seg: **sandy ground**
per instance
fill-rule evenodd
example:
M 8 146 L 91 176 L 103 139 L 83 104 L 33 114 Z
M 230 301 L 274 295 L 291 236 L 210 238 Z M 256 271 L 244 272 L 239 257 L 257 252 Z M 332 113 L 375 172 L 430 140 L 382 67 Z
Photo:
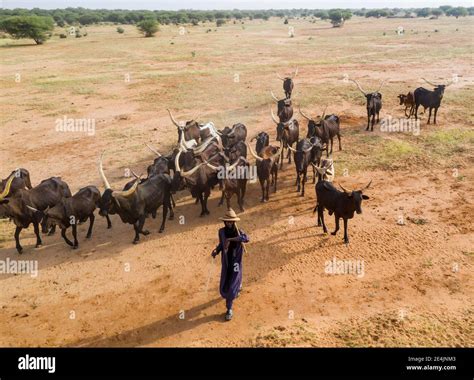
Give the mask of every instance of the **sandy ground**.
M 127 181 L 123 174 L 128 167 L 142 173 L 153 158 L 143 142 L 151 142 L 165 153 L 176 141 L 176 132 L 164 110 L 171 106 L 182 119 L 200 111 L 202 121 L 213 120 L 219 129 L 241 120 L 248 126 L 250 136 L 263 129 L 276 136 L 268 111 L 271 103 L 267 90 L 281 91 L 274 72 L 288 73 L 295 64 L 301 68 L 296 81 L 296 102 L 316 115 L 329 103 L 328 111 L 341 115 L 343 152 L 335 151 L 336 182 L 355 189 L 373 180 L 362 214 L 349 222 L 350 245 L 343 244 L 341 231 L 335 238 L 316 227 L 312 212 L 315 202 L 314 185 L 309 181 L 304 199 L 296 194 L 294 166 L 286 163 L 279 176 L 278 191 L 270 195 L 270 203 L 260 204 L 260 186 L 250 183 L 240 226 L 251 236 L 244 262 L 244 290 L 235 303 L 235 316 L 231 323 L 223 322 L 224 304 L 218 293 L 220 261 L 209 256 L 217 241 L 218 217 L 225 211 L 217 206 L 219 191 L 213 191 L 209 204 L 211 216 L 199 218 L 200 209 L 186 190 L 177 194 L 176 218 L 158 235 L 161 214 L 145 223 L 151 234 L 132 246 L 133 229 L 114 216 L 112 229 L 106 229 L 105 219 L 97 217 L 92 240 L 84 239 L 87 225 L 79 226 L 80 249 L 73 251 L 57 236 L 44 236 L 44 246 L 35 250 L 32 228 L 22 233 L 23 255 L 15 253 L 12 223 L 1 221 L 0 259 L 38 260 L 39 276 L 0 274 L 0 346 L 473 346 L 473 212 L 472 62 L 471 19 L 405 20 L 407 35 L 404 41 L 381 33 L 393 33 L 400 21 L 355 19 L 339 30 L 301 20 L 295 21 L 296 38 L 289 38 L 279 20 L 229 25 L 206 34 L 207 26 L 190 28 L 185 41 L 175 27 L 163 27 L 156 39 L 140 38 L 130 26 L 121 37 L 112 26 L 89 28 L 89 37 L 79 40 L 54 38 L 41 48 L 22 41 L 0 48 L 3 63 L 1 81 L 6 96 L 2 101 L 2 177 L 18 166 L 30 169 L 33 185 L 52 175 L 61 175 L 74 191 L 87 184 L 101 185 L 97 170 L 98 154 L 107 148 L 105 169 L 112 183 L 118 187 Z M 425 75 L 433 80 L 449 77 L 455 72 L 463 79 L 448 89 L 437 126 L 426 126 L 426 115 L 422 116 L 420 136 L 364 131 L 364 104 L 356 90 L 340 80 L 345 72 L 369 86 L 376 86 L 384 76 L 392 79 L 384 91 L 384 115 L 403 116 L 395 95 L 421 83 L 419 77 Z M 96 128 L 94 136 L 56 132 L 53 123 L 62 116 L 95 118 Z M 325 274 L 327 260 L 363 261 L 363 276 Z M 334 229 L 334 219 L 326 217 L 329 230 Z M 306 134 L 306 124 L 301 117 L 301 135 Z M 22 74 L 20 83 L 14 82 L 16 72 Z M 426 65 L 435 55 L 437 64 Z

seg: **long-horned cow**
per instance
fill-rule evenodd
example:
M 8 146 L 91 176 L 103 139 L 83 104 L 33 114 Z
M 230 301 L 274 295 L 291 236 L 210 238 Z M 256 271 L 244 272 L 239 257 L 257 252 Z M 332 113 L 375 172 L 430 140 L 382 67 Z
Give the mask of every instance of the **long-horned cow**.
M 101 197 L 100 192 L 95 186 L 88 186 L 81 189 L 71 197 L 61 199 L 61 201 L 54 206 L 43 211 L 38 210 L 30 206 L 28 208 L 41 216 L 47 216 L 50 224 L 58 225 L 61 230 L 61 235 L 67 244 L 77 250 L 79 244 L 77 238 L 77 225 L 84 222 L 89 218 L 89 227 L 87 233 L 86 238 L 91 238 L 95 218 L 94 211 L 99 205 Z M 72 226 L 73 243 L 66 237 L 66 230 Z
M 333 151 L 333 139 L 337 136 L 339 144 L 339 150 L 342 150 L 340 130 L 340 120 L 338 116 L 333 114 L 325 116 L 327 106 L 321 117 L 318 117 L 318 121 L 315 121 L 316 117 L 314 118 L 309 116 L 303 112 L 300 107 L 299 111 L 302 116 L 308 120 L 308 127 L 307 138 L 312 138 L 310 137 L 316 136 L 321 139 L 321 140 L 324 145 L 324 151 L 325 149 L 327 158 Z M 331 144 L 331 148 L 329 151 L 329 141 Z
M 287 153 L 288 163 L 291 163 L 291 156 L 289 148 L 294 144 L 298 142 L 299 136 L 299 124 L 297 120 L 293 118 L 285 122 L 278 121 L 273 113 L 273 110 L 271 110 L 271 116 L 273 120 L 277 126 L 277 136 L 276 140 L 281 143 L 281 147 L 280 151 L 281 155 L 280 166 L 280 170 L 283 166 L 283 162 L 284 150 L 287 149 Z
M 257 154 L 252 148 L 250 144 L 247 144 L 251 154 L 256 159 L 257 173 L 261 187 L 262 195 L 261 202 L 265 202 L 269 200 L 269 189 L 270 185 L 274 185 L 274 193 L 277 189 L 278 163 L 278 159 L 280 156 L 280 147 L 271 146 L 271 145 L 261 147 Z M 257 139 L 256 147 L 258 150 L 260 140 L 264 139 L 265 135 L 259 134 L 260 139 Z M 270 181 L 270 176 L 271 178 L 271 184 Z
M 296 68 L 296 69 L 292 75 L 283 78 L 278 73 L 277 76 L 283 83 L 283 89 L 285 93 L 286 98 L 290 100 L 294 86 L 294 84 L 293 80 L 296 76 L 298 73 L 298 68 Z
M 360 92 L 363 94 L 366 99 L 367 119 L 367 124 L 366 131 L 370 130 L 369 129 L 369 125 L 371 125 L 371 130 L 372 132 L 375 122 L 375 116 L 377 116 L 377 123 L 380 121 L 379 114 L 382 107 L 382 94 L 379 92 L 385 82 L 385 80 L 381 82 L 380 86 L 376 91 L 368 93 L 364 91 L 360 85 L 356 80 L 350 79 L 351 81 L 355 83 Z
M 299 141 L 296 145 L 296 150 L 289 146 L 289 148 L 294 154 L 294 158 L 297 178 L 296 180 L 297 192 L 301 192 L 301 196 L 304 196 L 305 190 L 305 184 L 307 180 L 307 169 L 310 164 L 313 166 L 313 184 L 315 181 L 315 167 L 320 164 L 322 153 L 323 145 L 319 137 L 313 136 L 311 139 L 305 138 Z
M 434 124 L 436 124 L 436 119 L 438 108 L 440 107 L 442 99 L 444 94 L 445 88 L 452 84 L 454 80 L 452 80 L 445 84 L 439 85 L 434 84 L 423 78 L 422 79 L 430 85 L 434 86 L 434 90 L 429 90 L 422 87 L 417 88 L 414 92 L 415 110 L 415 119 L 418 119 L 418 109 L 421 104 L 425 109 L 429 107 L 429 115 L 427 124 L 430 124 L 430 121 L 433 108 L 434 110 Z
M 289 98 L 279 99 L 274 95 L 272 91 L 270 91 L 271 96 L 277 105 L 277 115 L 281 123 L 282 122 L 286 122 L 290 120 L 293 116 L 293 111 L 292 100 Z
M 129 188 L 121 191 L 113 190 L 108 181 L 105 175 L 102 162 L 104 153 L 102 153 L 99 162 L 99 173 L 105 187 L 99 205 L 100 208 L 99 215 L 104 216 L 118 214 L 123 223 L 133 224 L 135 233 L 134 244 L 138 243 L 140 238 L 139 234 L 148 235 L 149 231 L 143 229 L 147 214 L 154 214 L 159 207 L 163 205 L 163 217 L 159 232 L 164 232 L 167 213 L 170 205 L 171 177 L 167 174 L 153 175 L 142 182 L 140 178 L 135 179 Z
M 36 247 L 42 246 L 42 242 L 39 229 L 40 222 L 41 223 L 43 232 L 47 232 L 48 225 L 47 220 L 47 216 L 42 216 L 27 207 L 29 206 L 42 211 L 57 204 L 64 198 L 70 197 L 71 193 L 68 185 L 58 177 L 52 177 L 43 181 L 38 185 L 31 189 L 19 189 L 14 193 L 10 195 L 11 186 L 16 174 L 11 174 L 0 196 L 0 204 L 4 205 L 5 215 L 11 219 L 16 226 L 14 236 L 18 253 L 22 253 L 23 249 L 19 240 L 21 229 L 28 228 L 30 224 L 33 224 L 36 237 Z M 55 225 L 50 229 L 50 234 L 54 233 Z

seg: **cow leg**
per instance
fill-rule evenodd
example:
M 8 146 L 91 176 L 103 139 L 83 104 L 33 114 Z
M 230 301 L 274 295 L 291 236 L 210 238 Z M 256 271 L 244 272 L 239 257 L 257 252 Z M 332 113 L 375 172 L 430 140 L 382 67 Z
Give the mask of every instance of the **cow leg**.
M 145 236 L 149 235 L 151 233 L 147 230 L 144 230 L 143 228 L 145 223 L 146 217 L 146 215 L 141 215 L 138 221 L 138 229 L 139 233 L 143 234 Z
M 242 213 L 244 211 L 243 200 L 242 191 L 240 188 L 237 193 L 238 199 L 239 208 Z
M 207 205 L 208 199 L 210 195 L 210 189 L 206 189 L 208 190 L 205 190 L 203 199 L 204 201 L 205 214 L 208 215 L 210 214 L 209 209 L 208 211 Z
M 338 231 L 340 228 L 339 224 L 339 220 L 340 218 L 338 214 L 335 214 L 335 230 L 332 232 L 331 233 L 332 235 L 336 235 Z
M 282 147 L 280 155 L 280 169 L 282 169 L 283 165 L 284 151 L 284 147 Z
M 432 110 L 431 106 L 429 109 L 429 115 L 427 124 L 430 124 L 430 121 Z
M 375 112 L 372 116 L 371 125 L 371 131 L 373 131 L 373 129 L 375 122 Z
M 370 130 L 369 129 L 370 123 L 370 112 L 367 108 L 367 124 L 366 131 Z
M 330 152 L 332 155 L 333 151 L 333 137 L 331 137 L 331 150 Z
M 89 217 L 90 222 L 88 230 L 86 237 L 87 239 L 91 238 L 92 234 L 92 229 L 94 224 L 95 218 L 94 214 L 92 212 L 91 215 Z
M 135 238 L 134 236 L 133 244 L 137 244 L 138 243 L 140 239 L 139 235 L 138 222 L 134 223 L 133 225 L 135 233 Z
M 61 230 L 61 235 L 65 241 L 69 246 L 73 246 L 74 244 L 67 238 L 66 234 L 66 230 L 67 229 L 63 228 Z
M 162 233 L 164 231 L 165 227 L 166 219 L 168 211 L 168 209 L 170 205 L 166 203 L 164 203 L 163 206 L 163 212 L 162 223 L 159 230 L 159 233 Z
M 274 192 L 278 191 L 277 190 L 277 184 L 278 170 L 275 170 L 274 177 Z
M 261 202 L 265 202 L 265 180 L 259 179 L 261 187 L 262 196 L 261 198 Z
M 41 221 L 41 229 L 42 233 L 48 233 L 47 220 L 47 215 L 44 215 Z
M 303 175 L 302 184 L 302 191 L 301 196 L 303 196 L 304 198 L 305 188 L 305 184 L 307 180 L 307 168 L 306 166 L 306 170 Z
M 416 104 L 415 107 L 414 111 L 415 113 L 415 120 L 419 119 L 418 118 L 417 116 L 418 112 L 418 109 L 420 105 L 421 104 Z
M 34 229 L 34 233 L 35 233 L 37 239 L 36 244 L 36 248 L 40 247 L 42 244 L 41 238 L 40 235 L 39 226 L 38 222 L 33 222 Z
M 340 133 L 337 133 L 337 136 L 339 144 L 339 148 L 340 152 L 342 150 L 341 139 Z
M 320 205 L 318 205 L 318 221 L 320 221 L 323 227 L 323 232 L 326 233 L 328 232 L 327 228 L 324 221 L 324 211 L 322 206 Z
M 219 207 L 222 206 L 224 200 L 225 194 L 224 195 L 224 190 L 222 190 L 221 196 L 220 200 L 218 204 Z
M 109 216 L 110 215 L 106 214 L 107 226 L 108 229 L 111 229 L 112 227 L 111 221 Z
M 170 198 L 173 209 L 174 207 L 175 209 L 176 205 L 172 194 L 170 194 Z
M 53 225 L 50 230 L 48 234 L 48 236 L 54 235 L 56 229 L 56 225 Z
M 300 178 L 300 174 L 297 168 L 296 173 L 297 171 L 297 176 L 296 180 L 297 190 L 295 191 L 300 192 L 300 184 L 301 180 Z
M 436 117 L 438 109 L 439 108 L 435 108 L 434 113 L 434 124 L 436 124 Z
M 77 231 L 77 223 L 73 223 L 72 226 L 72 232 L 74 240 L 73 250 L 78 248 Z
M 348 228 L 348 219 L 344 218 L 343 217 L 344 223 L 344 240 L 345 244 L 349 244 L 348 231 L 347 232 Z
M 19 238 L 22 228 L 17 226 L 15 230 L 15 231 L 14 235 L 16 244 L 16 248 L 19 254 L 21 254 L 23 250 L 22 246 L 21 246 Z
M 291 164 L 291 150 L 287 148 L 287 153 L 288 163 Z
M 168 199 L 166 204 L 170 212 L 169 220 L 173 220 L 174 218 L 174 212 L 173 207 L 176 207 L 172 205 L 172 196 L 170 193 L 169 199 Z
M 266 190 L 265 201 L 268 201 L 269 199 L 269 193 L 270 183 L 268 179 L 267 178 L 266 185 Z

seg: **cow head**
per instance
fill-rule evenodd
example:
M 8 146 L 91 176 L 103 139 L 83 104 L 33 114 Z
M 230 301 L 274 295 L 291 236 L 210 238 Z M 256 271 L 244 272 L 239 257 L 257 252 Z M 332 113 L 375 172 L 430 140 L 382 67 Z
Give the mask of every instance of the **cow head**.
M 347 191 L 341 184 L 340 186 L 352 204 L 353 208 L 356 212 L 357 214 L 361 214 L 362 212 L 361 203 L 362 205 L 362 200 L 366 200 L 370 198 L 362 192 L 368 189 L 371 184 L 371 180 L 365 187 L 359 190 Z
M 403 94 L 399 94 L 398 97 L 400 103 L 398 104 L 403 105 L 404 105 L 405 101 L 407 97 L 407 95 Z
M 269 135 L 265 132 L 260 132 L 254 137 L 249 141 L 252 142 L 255 138 L 256 142 L 256 152 L 260 152 L 263 148 L 269 145 Z

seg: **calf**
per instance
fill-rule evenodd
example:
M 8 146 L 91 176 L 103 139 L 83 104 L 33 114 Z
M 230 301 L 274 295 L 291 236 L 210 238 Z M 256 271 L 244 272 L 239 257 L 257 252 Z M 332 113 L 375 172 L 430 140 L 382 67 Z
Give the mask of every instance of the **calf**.
M 415 105 L 414 92 L 411 91 L 406 94 L 399 94 L 398 97 L 400 104 L 405 106 L 405 110 L 404 110 L 406 118 L 410 118 L 411 117 L 414 111 Z M 409 112 L 407 113 L 408 108 Z
M 224 168 L 215 167 L 208 163 L 207 165 L 216 170 L 225 170 L 224 177 L 222 180 L 222 194 L 218 206 L 222 206 L 225 197 L 227 204 L 227 209 L 231 208 L 230 203 L 231 198 L 235 194 L 237 197 L 238 204 L 241 211 L 245 211 L 243 206 L 246 190 L 247 180 L 248 180 L 247 176 L 249 164 L 245 157 L 242 156 L 237 158 L 233 164 Z
M 91 238 L 93 225 L 95 220 L 94 211 L 99 205 L 101 196 L 99 190 L 94 186 L 88 186 L 81 189 L 71 197 L 62 199 L 59 203 L 54 206 L 43 211 L 40 211 L 30 206 L 27 207 L 35 212 L 39 213 L 41 216 L 46 215 L 48 218 L 48 223 L 53 223 L 61 228 L 61 235 L 67 244 L 75 249 L 79 246 L 77 238 L 77 225 L 84 222 L 89 218 L 89 227 L 87 233 L 86 238 Z M 72 226 L 73 243 L 66 237 L 66 230 Z
M 362 211 L 361 205 L 363 199 L 369 199 L 369 197 L 362 192 L 370 186 L 371 182 L 366 186 L 360 190 L 354 191 L 348 191 L 341 186 L 342 192 L 336 189 L 332 183 L 328 181 L 322 180 L 316 184 L 316 206 L 312 212 L 318 212 L 318 227 L 321 223 L 325 234 L 327 230 L 324 220 L 324 209 L 328 209 L 329 215 L 335 214 L 335 230 L 331 234 L 335 236 L 339 229 L 339 219 L 342 218 L 344 222 L 344 240 L 345 244 L 349 244 L 348 231 L 348 220 L 353 218 L 355 212 L 361 215 Z

